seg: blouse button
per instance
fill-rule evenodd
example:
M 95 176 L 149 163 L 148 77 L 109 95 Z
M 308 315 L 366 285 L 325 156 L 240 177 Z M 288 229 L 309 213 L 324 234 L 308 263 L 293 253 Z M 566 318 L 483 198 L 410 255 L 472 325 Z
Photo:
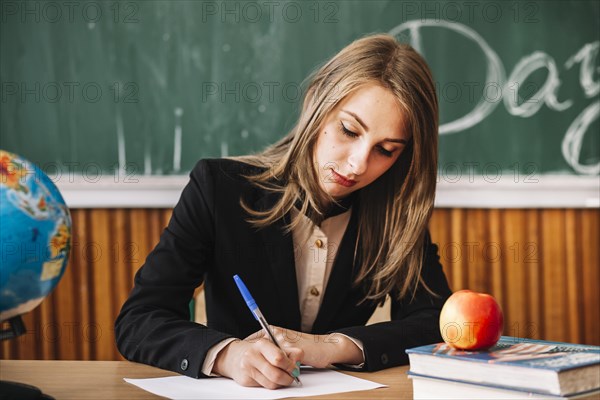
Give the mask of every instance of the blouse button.
M 323 243 L 322 240 L 318 239 L 315 242 L 315 244 L 317 248 L 321 248 L 323 247 Z
M 310 290 L 310 294 L 314 296 L 319 296 L 320 293 L 316 286 L 312 286 Z

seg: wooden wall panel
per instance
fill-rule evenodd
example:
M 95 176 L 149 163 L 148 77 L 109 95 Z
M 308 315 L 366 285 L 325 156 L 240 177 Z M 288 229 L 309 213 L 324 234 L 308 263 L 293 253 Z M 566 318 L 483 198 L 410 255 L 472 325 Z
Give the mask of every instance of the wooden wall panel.
M 72 210 L 73 220 L 73 250 L 71 253 L 71 259 L 73 262 L 69 264 L 67 268 L 73 272 L 78 290 L 70 301 L 75 302 L 77 310 L 75 315 L 68 316 L 64 315 L 63 320 L 72 321 L 73 325 L 76 329 L 76 338 L 72 344 L 76 347 L 80 349 L 80 359 L 87 360 L 92 360 L 95 356 L 94 352 L 98 335 L 95 323 L 91 318 L 90 305 L 94 300 L 92 296 L 92 283 L 90 279 L 88 259 L 90 260 L 92 252 L 92 243 L 93 234 L 89 222 L 89 218 L 90 210 Z M 62 280 L 49 298 L 55 299 L 57 293 L 62 291 L 61 285 L 63 284 Z M 61 307 L 59 302 L 55 307 Z
M 600 345 L 600 245 L 600 209 L 501 210 L 497 209 L 436 209 L 430 224 L 432 238 L 439 246 L 440 258 L 452 289 L 456 291 L 464 288 L 491 293 L 498 299 L 505 313 L 505 334 L 517 336 Z M 170 217 L 169 209 L 73 209 L 73 245 L 68 268 L 56 289 L 41 305 L 23 317 L 29 331 L 21 337 L 0 343 L 0 359 L 63 359 L 100 360 L 122 359 L 114 344 L 113 322 L 133 283 L 134 275 L 158 240 Z M 374 320 L 384 320 L 386 307 L 378 309 Z
M 524 229 L 526 222 L 526 213 L 522 210 L 507 210 L 502 214 L 500 235 L 495 237 L 492 245 L 488 247 L 494 252 L 494 257 L 498 257 L 499 271 L 497 279 L 501 281 L 496 285 L 501 287 L 502 293 L 499 300 L 503 306 L 505 318 L 508 322 L 506 327 L 508 335 L 524 336 L 531 332 L 525 332 L 530 325 L 529 316 L 526 309 L 523 305 L 527 302 L 528 291 L 527 289 L 528 275 L 530 264 L 526 259 L 527 248 L 531 245 L 527 238 Z
M 111 241 L 111 234 L 114 230 L 110 223 L 112 214 L 106 208 L 92 212 L 90 222 L 93 229 L 93 237 L 94 251 L 93 256 L 88 262 L 91 269 L 92 294 L 91 311 L 92 320 L 95 321 L 102 342 L 114 342 L 114 336 L 111 329 L 114 321 L 116 301 L 111 285 L 112 277 L 115 273 L 114 250 Z M 94 359 L 101 360 L 111 360 L 117 355 L 113 346 L 95 346 Z
M 519 332 L 513 334 L 517 336 L 523 336 L 537 338 L 548 338 L 543 329 L 543 312 L 544 304 L 543 299 L 544 285 L 542 279 L 542 264 L 539 253 L 542 246 L 540 232 L 540 222 L 544 211 L 528 211 L 526 226 L 524 230 L 526 238 L 521 252 L 521 260 L 526 267 L 527 275 L 527 284 L 525 288 L 527 292 L 524 305 L 527 320 L 521 323 Z M 596 261 L 596 268 L 600 263 L 600 261 Z M 570 341 L 580 341 L 574 339 Z
M 567 332 L 566 326 L 568 322 L 566 312 L 566 292 L 565 288 L 566 278 L 566 252 L 564 238 L 565 221 L 564 217 L 564 213 L 559 210 L 550 210 L 545 212 L 545 216 L 542 220 L 541 229 L 543 246 L 540 253 L 542 262 L 544 266 L 542 273 L 542 277 L 544 292 L 543 303 L 544 326 L 543 333 L 550 334 L 560 337 L 565 337 Z M 562 231 L 563 235 L 557 234 Z
M 598 344 L 600 332 L 600 308 L 599 293 L 600 271 L 600 244 L 600 213 L 596 210 L 585 210 L 580 213 L 581 229 L 578 245 L 580 250 L 578 253 L 581 254 L 581 264 L 576 267 L 582 270 L 582 290 L 579 295 L 582 297 L 583 307 L 579 311 L 583 317 L 582 337 L 579 339 L 585 343 L 594 343 Z
M 506 304 L 508 300 L 505 295 L 505 283 L 503 267 L 500 258 L 491 269 L 490 274 L 491 283 L 489 293 L 494 293 L 498 302 L 501 304 Z M 502 214 L 500 210 L 495 209 L 489 211 L 488 228 L 490 237 L 500 240 L 502 237 L 504 224 L 501 222 Z
M 583 315 L 578 311 L 582 309 L 581 296 L 579 295 L 582 285 L 581 274 L 582 272 L 580 268 L 568 268 L 566 271 L 566 285 L 565 285 L 567 305 L 567 331 L 569 337 L 581 337 L 581 332 Z M 565 265 L 573 265 L 578 266 L 582 264 L 579 261 L 580 257 L 577 252 L 578 246 L 577 239 L 578 225 L 577 216 L 574 210 L 567 210 L 565 214 L 565 240 L 564 245 L 566 252 L 566 256 Z
M 121 306 L 125 301 L 128 293 L 132 286 L 132 269 L 133 269 L 131 257 L 132 246 L 131 241 L 131 224 L 129 218 L 130 211 L 120 209 L 114 211 L 112 223 L 114 227 L 111 245 L 113 249 L 113 261 L 115 269 L 114 279 L 112 283 L 115 291 L 115 300 L 111 311 L 113 316 L 118 314 Z

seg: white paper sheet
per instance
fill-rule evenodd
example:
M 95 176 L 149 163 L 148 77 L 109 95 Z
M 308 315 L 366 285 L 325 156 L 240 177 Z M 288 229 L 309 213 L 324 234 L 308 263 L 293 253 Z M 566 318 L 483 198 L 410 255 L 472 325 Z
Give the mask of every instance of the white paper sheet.
M 227 378 L 196 379 L 184 376 L 178 376 L 144 379 L 132 379 L 124 378 L 125 381 L 154 394 L 172 399 L 199 399 L 203 398 L 216 399 L 278 399 L 290 397 L 301 397 L 373 389 L 387 386 L 378 383 L 358 378 L 328 369 L 303 369 L 300 377 L 302 385 L 293 384 L 288 387 L 275 390 L 253 387 L 244 387 Z

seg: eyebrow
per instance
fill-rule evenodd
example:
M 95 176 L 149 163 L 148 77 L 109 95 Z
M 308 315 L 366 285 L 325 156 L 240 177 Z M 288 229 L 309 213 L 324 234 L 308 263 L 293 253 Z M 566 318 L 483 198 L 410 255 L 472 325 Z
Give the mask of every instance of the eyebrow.
M 367 131 L 369 131 L 369 129 L 365 122 L 356 114 L 353 112 L 346 110 L 340 110 L 343 112 L 350 115 L 351 116 Z M 408 141 L 404 139 L 386 138 L 382 141 L 397 143 L 403 144 L 407 145 Z

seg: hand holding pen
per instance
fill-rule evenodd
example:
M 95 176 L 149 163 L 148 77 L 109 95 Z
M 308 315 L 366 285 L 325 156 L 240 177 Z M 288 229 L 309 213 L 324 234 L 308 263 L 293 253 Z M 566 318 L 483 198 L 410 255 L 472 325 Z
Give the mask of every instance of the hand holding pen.
M 256 341 L 238 339 L 226 345 L 217 355 L 212 370 L 215 374 L 230 378 L 242 386 L 260 386 L 270 389 L 274 389 L 289 386 L 300 373 L 300 361 L 304 356 L 304 351 L 296 347 L 286 347 L 284 352 L 273 342 L 268 339 L 268 333 L 267 338 Z
M 252 296 L 247 288 L 241 279 L 238 275 L 234 275 L 234 280 L 247 305 L 255 318 L 259 323 L 265 333 L 278 348 L 282 351 L 285 356 L 285 352 L 271 331 L 268 324 L 265 319 Z M 299 364 L 297 361 L 296 365 L 296 369 L 294 369 L 291 375 L 294 379 L 297 384 L 301 384 L 301 383 L 298 377 L 299 375 Z

